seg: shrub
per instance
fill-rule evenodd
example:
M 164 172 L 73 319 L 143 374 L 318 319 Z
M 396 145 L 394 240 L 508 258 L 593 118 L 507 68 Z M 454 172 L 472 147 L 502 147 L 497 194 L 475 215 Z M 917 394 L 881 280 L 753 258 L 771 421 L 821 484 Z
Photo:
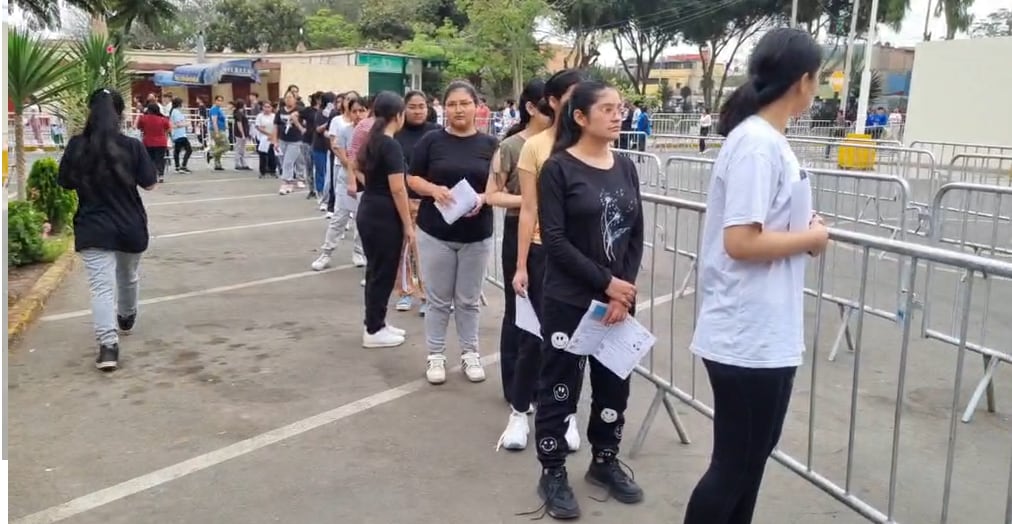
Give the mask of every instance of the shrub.
M 8 264 L 13 267 L 30 264 L 38 261 L 43 257 L 44 253 L 42 230 L 45 219 L 42 213 L 36 210 L 30 202 L 22 201 L 13 201 L 9 203 L 8 216 Z
M 69 235 L 60 235 L 43 239 L 43 247 L 39 262 L 50 263 L 55 262 L 71 245 L 73 241 L 73 237 Z
M 27 192 L 28 198 L 50 223 L 54 233 L 59 233 L 71 222 L 78 203 L 76 193 L 59 186 L 57 181 L 59 167 L 57 161 L 51 158 L 43 158 L 33 163 L 27 182 Z

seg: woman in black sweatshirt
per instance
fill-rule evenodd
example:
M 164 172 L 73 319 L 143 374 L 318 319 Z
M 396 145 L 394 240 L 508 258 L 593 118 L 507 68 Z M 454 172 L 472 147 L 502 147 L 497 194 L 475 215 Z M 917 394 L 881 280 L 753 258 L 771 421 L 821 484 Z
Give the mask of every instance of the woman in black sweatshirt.
M 541 318 L 543 340 L 542 363 L 535 428 L 538 456 L 543 468 L 538 490 L 549 516 L 560 519 L 577 518 L 581 512 L 568 481 L 565 466 L 567 447 L 565 436 L 570 392 L 578 391 L 584 375 L 585 358 L 566 351 L 570 338 L 594 299 L 609 304 L 602 322 L 609 324 L 620 322 L 632 313 L 636 296 L 635 282 L 643 253 L 644 229 L 638 177 L 634 164 L 627 158 L 613 153 L 609 147 L 620 135 L 622 102 L 617 90 L 598 82 L 586 81 L 577 85 L 560 113 L 561 122 L 552 157 L 543 166 L 539 180 L 539 219 L 544 247 L 547 255 Z M 611 497 L 627 504 L 641 501 L 644 493 L 622 469 L 617 458 L 629 393 L 629 378 L 621 379 L 593 357 L 589 357 L 592 399 L 587 436 L 594 456 L 585 478 L 591 483 L 607 489 Z

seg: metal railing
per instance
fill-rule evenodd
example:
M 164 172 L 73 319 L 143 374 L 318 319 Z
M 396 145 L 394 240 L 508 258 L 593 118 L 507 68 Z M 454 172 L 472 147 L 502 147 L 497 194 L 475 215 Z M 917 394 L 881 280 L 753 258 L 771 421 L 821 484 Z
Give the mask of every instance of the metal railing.
M 992 145 L 986 144 L 933 141 L 916 140 L 911 142 L 908 147 L 930 151 L 939 162 L 946 163 L 950 162 L 956 155 L 962 154 L 985 155 L 1012 156 L 1012 146 L 1008 145 Z
M 975 281 L 980 278 L 1012 279 L 1012 263 L 858 232 L 834 228 L 830 232 L 832 242 L 826 253 L 808 264 L 806 322 L 809 326 L 807 372 L 799 372 L 793 396 L 797 407 L 788 415 L 783 438 L 771 457 L 870 521 L 884 523 L 899 522 L 1008 522 L 1012 515 L 1012 451 L 1009 418 L 991 418 L 990 423 L 963 427 L 957 422 L 964 393 L 965 357 L 972 350 L 969 334 Z M 712 417 L 708 387 L 703 389 L 699 361 L 685 350 L 694 327 L 698 303 L 682 304 L 675 290 L 687 268 L 665 249 L 646 253 L 648 272 L 637 280 L 653 296 L 652 306 L 640 319 L 658 336 L 658 344 L 637 373 L 656 387 L 654 398 L 632 446 L 633 456 L 641 451 L 661 405 L 668 411 L 681 443 L 689 440 L 670 398 L 675 397 L 707 417 Z M 963 313 L 955 332 L 954 366 L 932 337 L 918 338 L 914 322 L 916 298 L 944 301 L 938 291 L 939 280 L 919 280 L 920 269 L 929 264 L 959 274 L 971 275 L 955 298 Z M 679 250 L 697 251 L 706 204 L 667 196 L 643 194 L 648 230 L 655 243 L 665 234 Z M 836 366 L 819 364 L 833 333 L 827 333 L 825 304 L 833 302 L 828 286 L 831 268 L 838 282 L 847 282 L 854 303 L 853 366 Z M 873 306 L 871 294 L 896 276 L 875 274 L 874 267 L 884 252 L 889 259 L 905 260 L 901 286 L 911 291 L 903 296 L 902 314 L 883 322 L 867 314 Z M 1008 329 L 1009 321 L 991 317 L 992 329 Z M 1006 330 L 1005 345 L 1012 339 Z

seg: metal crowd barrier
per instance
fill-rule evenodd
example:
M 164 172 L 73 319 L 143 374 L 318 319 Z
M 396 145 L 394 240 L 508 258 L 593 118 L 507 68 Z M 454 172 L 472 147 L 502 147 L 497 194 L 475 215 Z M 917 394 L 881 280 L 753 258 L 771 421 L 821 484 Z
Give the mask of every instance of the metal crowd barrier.
M 948 142 L 940 141 L 926 141 L 917 140 L 910 142 L 909 147 L 912 148 L 930 151 L 939 162 L 946 163 L 950 162 L 956 155 L 962 154 L 985 155 L 1012 156 L 1012 146 L 1008 145 L 993 145 L 969 143 Z
M 912 313 L 887 323 L 871 321 L 866 314 L 873 307 L 868 296 L 894 276 L 875 277 L 873 269 L 877 251 L 907 262 L 901 285 L 935 301 L 938 281 L 919 281 L 917 272 L 926 264 L 971 275 L 954 300 L 967 312 L 974 298 L 974 284 L 979 277 L 1012 279 L 1012 263 L 853 231 L 832 228 L 828 252 L 809 263 L 806 316 L 810 352 L 794 383 L 795 408 L 789 413 L 781 443 L 771 457 L 870 521 L 884 523 L 907 522 L 1008 523 L 1012 517 L 1012 426 L 1007 418 L 991 418 L 989 424 L 962 427 L 957 421 L 964 390 L 965 358 L 972 345 L 969 339 L 970 314 L 964 313 L 957 327 L 955 364 L 945 358 L 952 353 L 938 350 L 933 338 L 918 338 L 914 327 L 915 293 L 905 293 L 903 309 Z M 686 269 L 665 250 L 654 249 L 646 255 L 649 273 L 637 280 L 652 295 L 652 307 L 639 318 L 658 336 L 658 343 L 637 373 L 656 387 L 656 393 L 630 451 L 634 457 L 641 451 L 661 405 L 665 407 L 682 444 L 689 439 L 670 397 L 675 397 L 709 418 L 713 414 L 702 366 L 687 350 L 699 304 L 683 304 L 676 297 L 676 287 Z M 826 290 L 831 263 L 838 258 L 847 264 L 831 272 L 848 281 L 855 308 L 853 367 L 822 366 L 820 356 L 834 336 L 826 331 L 825 320 L 835 317 L 822 309 L 832 298 Z M 645 213 L 654 220 L 652 237 L 674 234 L 677 248 L 698 251 L 699 233 L 705 212 L 705 203 L 644 193 Z M 993 329 L 1011 325 L 992 317 Z
M 639 177 L 641 185 L 647 185 L 656 184 L 663 176 L 663 170 L 661 166 L 660 158 L 656 154 L 637 150 L 613 148 L 613 151 L 634 161 Z
M 944 185 L 934 197 L 931 210 L 932 224 L 929 237 L 936 246 L 949 246 L 961 251 L 995 259 L 1012 257 L 1012 208 L 1012 186 L 992 186 L 957 182 Z M 1008 343 L 1008 337 L 994 336 L 988 329 L 991 318 L 1008 325 L 1012 318 L 1007 307 L 992 308 L 992 303 L 996 301 L 1001 305 L 1005 300 L 1001 293 L 1011 287 L 1012 283 L 998 275 L 979 275 L 961 270 L 956 276 L 948 279 L 955 298 L 979 279 L 984 286 L 983 298 L 967 305 L 952 299 L 947 322 L 934 318 L 934 306 L 940 302 L 923 300 L 922 336 L 957 346 L 961 344 L 960 331 L 968 321 L 973 329 L 973 341 L 965 341 L 965 348 L 982 356 L 984 370 L 963 412 L 962 422 L 970 422 L 982 398 L 986 394 L 988 412 L 994 413 L 996 409 L 995 393 L 993 379 L 999 363 L 1012 364 L 1012 355 L 994 346 Z M 931 263 L 927 265 L 926 285 L 930 286 L 936 279 L 946 280 Z M 945 204 L 953 197 L 960 197 L 958 206 Z M 948 304 L 940 301 L 943 308 Z M 949 219 L 955 213 L 954 221 Z
M 968 182 L 981 184 L 1012 185 L 1012 154 L 1007 156 L 986 154 L 977 154 L 961 153 L 953 156 L 948 165 L 947 182 Z

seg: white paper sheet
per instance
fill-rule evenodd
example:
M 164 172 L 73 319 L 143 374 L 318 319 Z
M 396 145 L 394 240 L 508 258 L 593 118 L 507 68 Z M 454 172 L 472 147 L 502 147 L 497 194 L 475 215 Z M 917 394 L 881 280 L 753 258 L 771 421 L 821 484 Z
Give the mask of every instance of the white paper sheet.
M 809 229 L 810 224 L 812 217 L 812 199 L 810 179 L 804 171 L 802 171 L 802 178 L 792 184 L 790 202 L 791 206 L 790 215 L 790 231 L 805 231 Z
M 607 310 L 607 305 L 594 300 L 572 336 L 566 350 L 575 354 L 592 356 L 622 379 L 626 379 L 643 358 L 652 348 L 656 342 L 656 337 L 633 317 L 628 317 L 622 322 L 609 326 L 601 322 Z
M 443 206 L 438 203 L 434 204 L 440 212 L 444 220 L 448 224 L 452 224 L 472 210 L 477 204 L 479 199 L 478 195 L 466 180 L 464 178 L 450 189 L 453 201 L 449 206 Z
M 542 338 L 540 322 L 529 297 L 523 297 L 516 295 L 516 312 L 515 325 L 525 331 L 536 336 L 540 339 Z
M 257 145 L 257 151 L 260 153 L 268 153 L 272 145 L 269 140 L 264 139 L 259 141 Z

